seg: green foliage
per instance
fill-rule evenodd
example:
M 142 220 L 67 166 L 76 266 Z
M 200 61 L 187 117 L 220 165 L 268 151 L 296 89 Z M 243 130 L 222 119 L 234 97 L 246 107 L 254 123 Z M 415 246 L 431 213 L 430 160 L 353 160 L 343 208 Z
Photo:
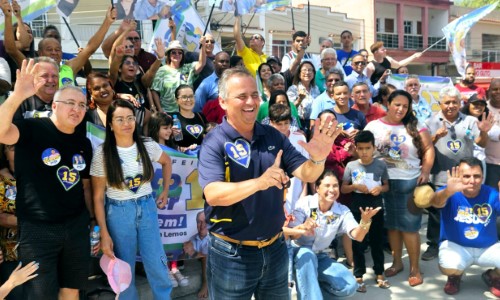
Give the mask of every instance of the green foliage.
M 480 7 L 494 3 L 498 1 L 499 0 L 456 0 L 454 5 L 461 6 L 475 8 Z M 497 5 L 497 10 L 500 9 L 500 5 Z

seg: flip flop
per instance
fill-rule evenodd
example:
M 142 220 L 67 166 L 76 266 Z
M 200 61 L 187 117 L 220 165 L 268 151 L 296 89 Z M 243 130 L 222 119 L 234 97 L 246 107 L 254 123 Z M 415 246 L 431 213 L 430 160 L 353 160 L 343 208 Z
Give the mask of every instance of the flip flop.
M 389 280 L 380 279 L 376 279 L 377 286 L 382 289 L 387 289 L 391 287 L 391 284 L 387 281 Z
M 413 276 L 409 277 L 408 281 L 410 286 L 413 287 L 423 284 L 423 279 L 420 274 L 419 276 Z
M 360 282 L 362 283 L 358 283 L 359 285 L 358 289 L 355 291 L 362 293 L 366 293 L 367 291 L 367 290 L 366 286 L 364 282 Z
M 385 276 L 388 277 L 392 277 L 396 275 L 404 270 L 404 267 L 400 268 L 402 269 L 397 269 L 394 267 L 390 267 L 384 271 Z

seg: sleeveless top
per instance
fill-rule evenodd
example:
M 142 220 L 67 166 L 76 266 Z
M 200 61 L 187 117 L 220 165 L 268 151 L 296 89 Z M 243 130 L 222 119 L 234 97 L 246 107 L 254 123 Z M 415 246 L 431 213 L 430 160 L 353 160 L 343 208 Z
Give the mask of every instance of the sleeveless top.
M 385 57 L 382 63 L 379 63 L 374 60 L 371 62 L 373 63 L 375 67 L 375 71 L 373 73 L 370 78 L 370 80 L 373 85 L 377 83 L 382 76 L 386 69 L 390 69 L 391 68 L 391 64 L 389 60 L 386 58 Z

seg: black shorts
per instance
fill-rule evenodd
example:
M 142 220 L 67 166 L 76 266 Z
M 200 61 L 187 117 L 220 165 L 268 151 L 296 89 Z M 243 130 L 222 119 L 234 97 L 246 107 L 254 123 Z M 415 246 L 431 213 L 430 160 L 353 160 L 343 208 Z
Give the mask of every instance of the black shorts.
M 24 299 L 58 299 L 59 288 L 84 289 L 88 279 L 90 258 L 89 221 L 89 213 L 85 210 L 82 214 L 63 223 L 54 223 L 38 222 L 23 220 L 19 222 L 19 259 L 25 264 L 34 261 L 39 262 L 38 276 L 24 284 Z

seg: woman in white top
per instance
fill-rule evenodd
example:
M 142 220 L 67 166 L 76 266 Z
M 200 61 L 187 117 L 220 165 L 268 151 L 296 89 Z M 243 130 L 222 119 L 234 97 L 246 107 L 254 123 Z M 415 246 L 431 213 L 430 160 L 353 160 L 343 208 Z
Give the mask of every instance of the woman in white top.
M 158 222 L 157 209 L 165 207 L 168 197 L 168 185 L 171 175 L 171 161 L 169 156 L 161 150 L 158 144 L 151 140 L 140 137 L 137 130 L 134 107 L 128 101 L 118 100 L 112 103 L 108 109 L 106 119 L 106 135 L 104 143 L 95 150 L 91 167 L 94 207 L 97 221 L 101 229 L 101 247 L 104 254 L 114 259 L 115 255 L 130 264 L 132 272 L 132 282 L 129 288 L 120 294 L 120 299 L 138 299 L 138 293 L 135 284 L 135 267 L 136 255 L 139 250 L 153 294 L 154 299 L 170 299 L 172 284 L 168 277 L 167 260 L 160 237 Z M 152 160 L 161 164 L 164 184 L 163 190 L 155 202 L 151 183 L 154 173 Z

